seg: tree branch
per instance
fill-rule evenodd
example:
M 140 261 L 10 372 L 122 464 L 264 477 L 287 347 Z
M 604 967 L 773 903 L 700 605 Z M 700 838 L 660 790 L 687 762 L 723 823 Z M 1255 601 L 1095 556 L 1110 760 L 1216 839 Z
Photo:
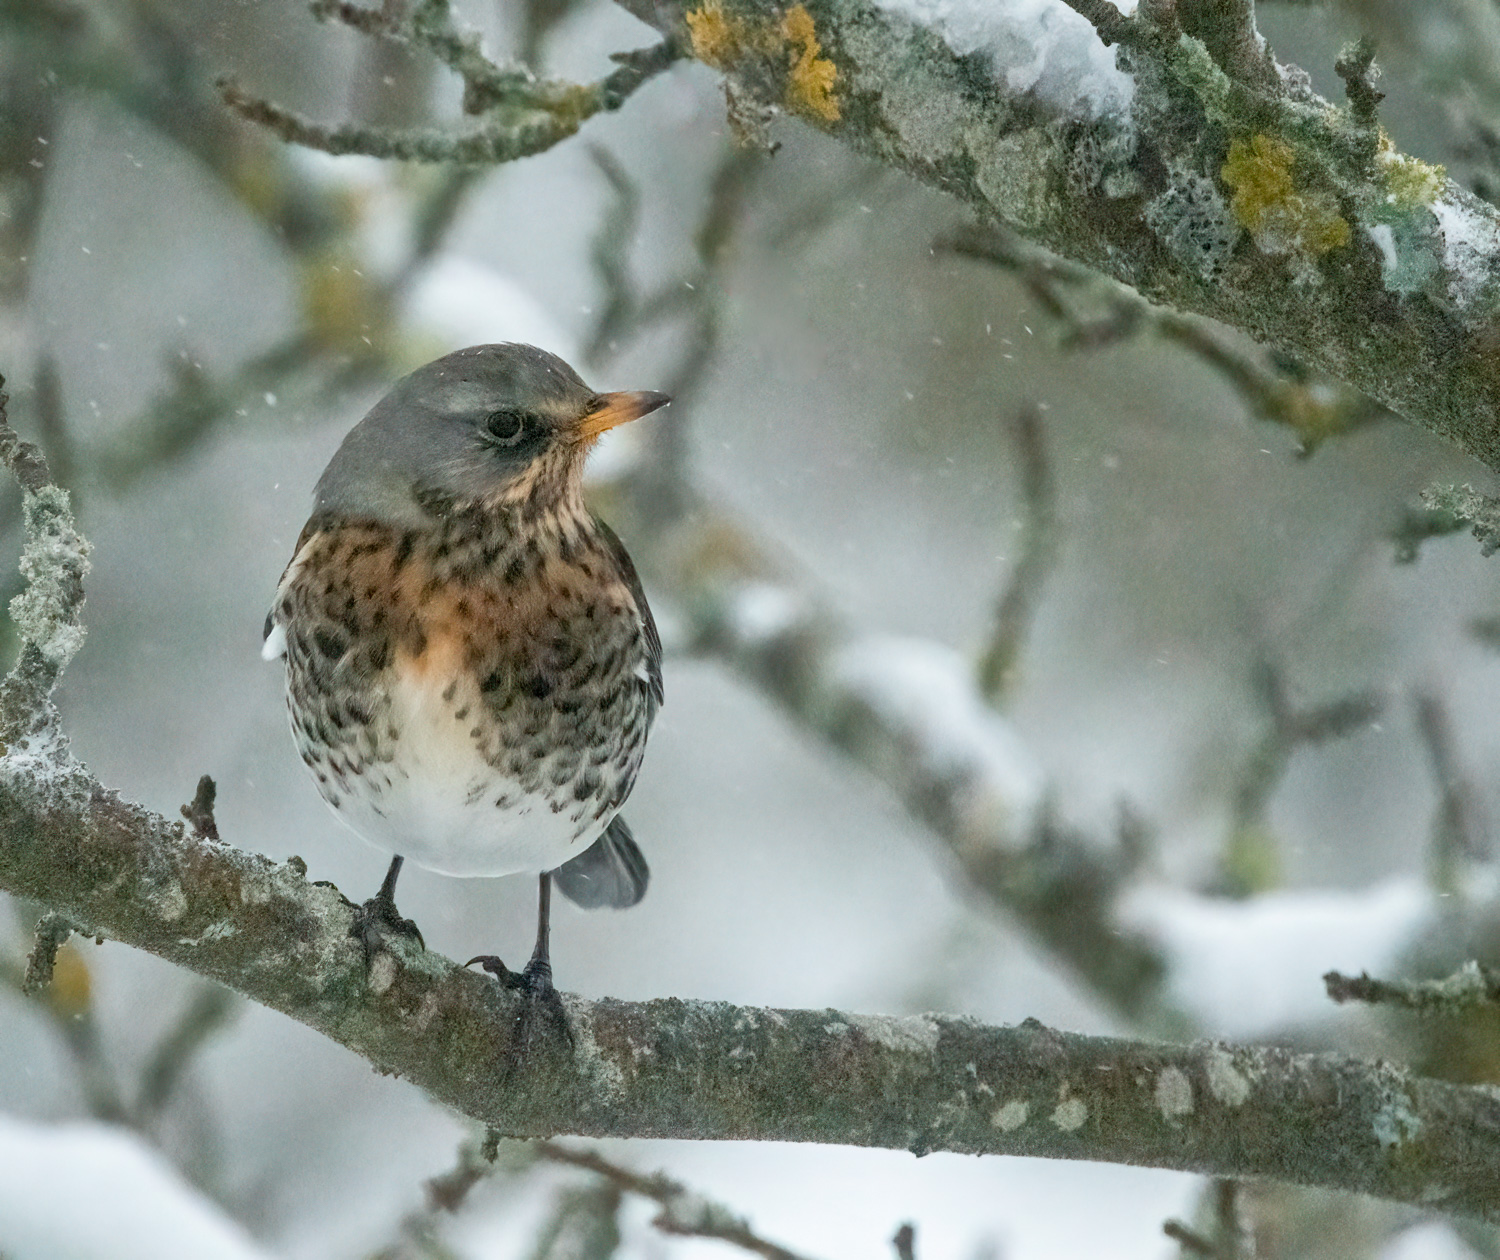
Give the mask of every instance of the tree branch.
M 35 475 L 43 463 L 0 418 L 0 450 L 25 479 L 30 615 L 18 619 L 23 648 L 0 698 L 8 737 L 0 754 L 0 887 L 280 1010 L 502 1134 L 777 1140 L 1111 1161 L 1237 1177 L 1270 1177 L 1500 1219 L 1500 1097 L 1492 1090 L 1426 1080 L 1392 1065 L 1263 1048 L 1160 1045 L 1059 1033 L 1032 1022 L 1008 1029 L 940 1015 L 901 1019 L 668 999 L 640 1003 L 562 995 L 568 1034 L 521 1019 L 527 998 L 398 937 L 369 969 L 351 931 L 354 909 L 332 886 L 310 883 L 299 859 L 280 864 L 198 835 L 107 790 L 72 755 L 57 729 L 49 692 L 76 636 L 86 544 L 73 527 L 65 496 Z
M 1439 979 L 1412 981 L 1384 981 L 1373 978 L 1366 973 L 1354 978 L 1332 970 L 1323 976 L 1328 996 L 1337 1003 L 1356 1002 L 1395 1007 L 1423 1014 L 1454 1014 L 1476 1006 L 1500 1006 L 1500 974 L 1471 960 L 1452 975 Z
M 1500 291 L 1493 264 L 1500 255 L 1500 214 L 1429 165 L 1381 143 L 1372 154 L 1365 110 L 1338 107 L 1313 94 L 1300 73 L 1226 72 L 1205 45 L 1212 17 L 1226 36 L 1225 49 L 1270 60 L 1247 27 L 1244 3 L 1183 4 L 1182 33 L 1172 34 L 1169 7 L 1145 23 L 1092 0 L 1071 0 L 1111 40 L 1127 44 L 1118 59 L 1133 81 L 1103 102 L 1088 95 L 1093 81 L 1061 85 L 1050 97 L 1026 78 L 1026 89 L 1008 87 L 1003 64 L 988 74 L 947 42 L 938 22 L 925 27 L 871 0 L 811 0 L 809 38 L 817 43 L 822 97 L 811 98 L 798 70 L 807 64 L 782 33 L 779 0 L 618 0 L 632 13 L 690 47 L 695 57 L 724 73 L 741 99 L 787 109 L 859 150 L 966 201 L 983 217 L 1128 284 L 1150 300 L 1221 320 L 1359 389 L 1500 470 L 1500 383 L 1493 330 Z

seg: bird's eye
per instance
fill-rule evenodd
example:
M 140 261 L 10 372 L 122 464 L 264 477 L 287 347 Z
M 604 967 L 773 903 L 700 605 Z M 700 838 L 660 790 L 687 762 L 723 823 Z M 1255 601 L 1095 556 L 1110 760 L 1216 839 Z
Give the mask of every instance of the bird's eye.
M 529 431 L 529 417 L 524 413 L 509 409 L 502 409 L 491 413 L 486 420 L 486 431 L 501 446 L 514 446 L 520 443 Z

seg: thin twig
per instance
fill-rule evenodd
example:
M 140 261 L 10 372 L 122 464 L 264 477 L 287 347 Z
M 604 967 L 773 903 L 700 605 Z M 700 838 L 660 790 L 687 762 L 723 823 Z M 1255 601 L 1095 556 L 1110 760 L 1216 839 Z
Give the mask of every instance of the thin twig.
M 198 986 L 183 1013 L 161 1038 L 142 1072 L 136 1111 L 143 1118 L 151 1118 L 165 1110 L 198 1052 L 238 1013 L 241 1003 L 233 993 L 219 985 Z
M 915 1249 L 915 1227 L 908 1221 L 899 1227 L 892 1239 L 892 1245 L 898 1260 L 916 1260 Z
M 1324 440 L 1390 417 L 1391 413 L 1367 397 L 1336 382 L 1292 370 L 1264 351 L 1252 354 L 1233 348 L 1208 320 L 1151 305 L 1134 292 L 1088 268 L 1056 256 L 1001 227 L 968 227 L 939 238 L 933 248 L 993 264 L 1014 274 L 1058 329 L 1063 349 L 1098 350 L 1149 333 L 1185 348 L 1225 378 L 1254 416 L 1294 430 L 1304 456 L 1312 454 Z
M 1041 408 L 1033 402 L 1019 408 L 1013 426 L 1020 471 L 1023 512 L 1019 543 L 1021 554 L 1009 576 L 996 607 L 993 629 L 979 668 L 979 687 L 993 703 L 1002 700 L 1013 684 L 1019 658 L 1035 618 L 1044 588 L 1056 562 L 1059 548 L 1055 485 L 1046 445 Z
M 1255 665 L 1254 686 L 1269 720 L 1263 735 L 1249 754 L 1233 795 L 1230 828 L 1220 874 L 1225 894 L 1247 896 L 1273 885 L 1279 876 L 1273 842 L 1266 826 L 1267 812 L 1296 752 L 1302 747 L 1346 737 L 1368 727 L 1384 709 L 1386 698 L 1374 690 L 1353 693 L 1309 708 L 1294 707 L 1279 667 L 1264 657 Z
M 181 814 L 188 822 L 197 837 L 217 841 L 219 837 L 214 811 L 216 786 L 211 776 L 205 774 L 199 779 L 193 800 L 181 807 Z
M 1435 693 L 1425 691 L 1415 698 L 1418 727 L 1439 795 L 1431 833 L 1429 871 L 1436 890 L 1449 893 L 1458 889 L 1463 864 L 1485 858 L 1489 852 L 1488 831 L 1479 791 L 1461 765 L 1451 721 L 1445 702 Z
M 1134 43 L 1139 41 L 1140 35 L 1135 23 L 1108 0 L 1063 0 L 1067 5 L 1088 20 L 1094 27 L 1105 45 Z
M 644 1176 L 607 1160 L 595 1150 L 574 1148 L 549 1141 L 537 1143 L 536 1152 L 542 1159 L 585 1169 L 597 1174 L 622 1190 L 654 1201 L 662 1209 L 652 1223 L 662 1232 L 678 1236 L 720 1239 L 769 1260 L 803 1260 L 798 1254 L 757 1235 L 746 1222 L 726 1208 L 693 1192 L 661 1173 Z
M 1328 996 L 1337 1003 L 1356 1002 L 1397 1007 L 1425 1015 L 1458 1013 L 1479 1006 L 1500 1005 L 1500 973 L 1471 960 L 1450 976 L 1439 979 L 1412 981 L 1384 981 L 1370 977 L 1367 972 L 1353 977 L 1332 970 L 1323 977 Z

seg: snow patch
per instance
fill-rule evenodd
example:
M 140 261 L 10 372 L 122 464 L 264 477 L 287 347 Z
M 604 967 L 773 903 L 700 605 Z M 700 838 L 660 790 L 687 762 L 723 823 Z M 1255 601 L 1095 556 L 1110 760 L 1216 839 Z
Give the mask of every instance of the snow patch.
M 724 618 L 738 642 L 749 645 L 766 641 L 786 631 L 803 619 L 806 613 L 806 605 L 788 587 L 768 582 L 753 582 L 740 587 L 735 593 Z
M 961 832 L 978 840 L 1005 833 L 1020 840 L 1029 835 L 1044 797 L 1043 773 L 1012 727 L 983 701 L 975 683 L 973 664 L 954 649 L 923 640 L 869 635 L 844 647 L 829 664 L 834 686 L 846 687 L 875 717 L 892 744 L 890 772 L 893 782 L 929 779 L 943 783 L 951 791 Z
M 269 1260 L 270 1254 L 256 1245 L 247 1232 L 181 1178 L 160 1154 L 120 1128 L 85 1122 L 46 1125 L 0 1115 L 0 1235 L 7 1260 Z
M 1500 227 L 1490 215 L 1479 212 L 1476 208 L 1456 203 L 1447 196 L 1432 202 L 1430 208 L 1437 218 L 1444 240 L 1444 262 L 1451 275 L 1448 294 L 1456 301 L 1466 303 L 1472 301 L 1496 282 L 1489 263 L 1500 250 Z
M 1147 884 L 1130 889 L 1119 904 L 1122 925 L 1139 931 L 1158 946 L 1166 958 L 1171 1002 L 1226 1038 L 1251 1039 L 1272 1031 L 1328 1018 L 1331 1009 L 1321 977 L 1330 969 L 1378 974 L 1394 970 L 1404 950 L 1433 924 L 1438 908 L 1432 892 L 1420 879 L 1404 877 L 1361 890 L 1292 890 L 1271 893 L 1243 902 L 1205 898 L 1186 891 Z
M 1103 46 L 1091 23 L 1059 0 L 876 0 L 879 7 L 935 33 L 959 56 L 978 56 L 987 59 L 991 76 L 1013 93 L 1031 93 L 1050 106 L 1073 116 L 1097 117 L 1123 112 L 1132 100 L 1134 81 L 1116 67 L 1114 50 Z M 1127 13 L 1135 10 L 1134 0 L 1120 0 L 1118 7 Z

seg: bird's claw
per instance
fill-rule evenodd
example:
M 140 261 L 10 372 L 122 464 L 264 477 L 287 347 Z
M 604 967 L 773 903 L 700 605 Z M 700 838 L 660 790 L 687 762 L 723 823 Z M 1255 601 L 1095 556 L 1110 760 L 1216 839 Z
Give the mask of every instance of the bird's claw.
M 355 909 L 350 935 L 361 942 L 367 967 L 391 936 L 400 936 L 415 940 L 420 947 L 425 949 L 425 940 L 414 922 L 400 915 L 393 898 L 377 894 Z
M 535 998 L 547 998 L 555 995 L 550 960 L 533 958 L 523 970 L 518 972 L 511 969 L 496 955 L 482 955 L 471 959 L 464 965 L 468 967 L 478 963 L 487 972 L 495 977 L 503 987 L 524 992 Z
M 522 1066 L 537 1037 L 538 1019 L 551 1026 L 567 1046 L 573 1047 L 574 1037 L 560 995 L 553 983 L 550 959 L 533 957 L 526 967 L 519 972 L 508 968 L 498 956 L 488 955 L 474 958 L 464 965 L 471 966 L 477 963 L 498 980 L 502 987 L 523 993 L 526 999 L 517 1014 L 505 1070 L 506 1075 Z

